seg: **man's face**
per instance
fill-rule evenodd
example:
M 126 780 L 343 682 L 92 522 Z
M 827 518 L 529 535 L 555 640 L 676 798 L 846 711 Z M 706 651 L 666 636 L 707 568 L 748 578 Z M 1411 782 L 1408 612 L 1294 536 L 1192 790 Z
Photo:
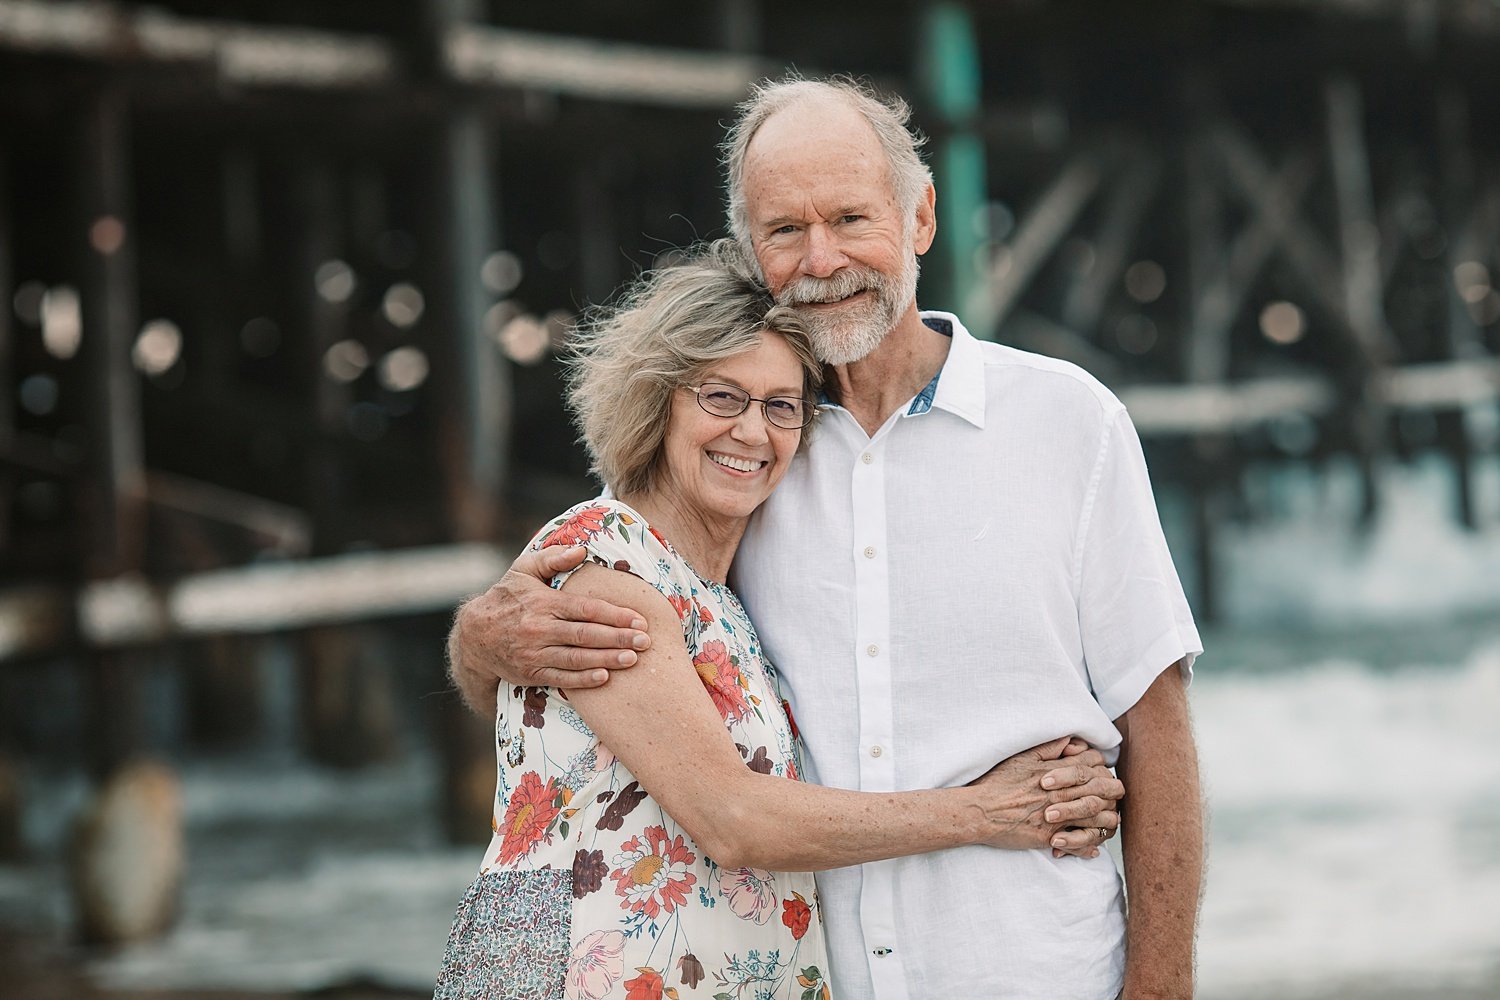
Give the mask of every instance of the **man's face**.
M 927 250 L 932 238 L 930 202 L 925 200 L 914 210 L 903 210 L 895 199 L 887 160 L 872 129 L 851 108 L 808 103 L 779 111 L 758 130 L 747 151 L 744 190 L 752 246 L 771 291 L 782 304 L 793 306 L 809 325 L 818 354 L 828 363 L 845 364 L 867 356 L 914 305 L 919 253 Z

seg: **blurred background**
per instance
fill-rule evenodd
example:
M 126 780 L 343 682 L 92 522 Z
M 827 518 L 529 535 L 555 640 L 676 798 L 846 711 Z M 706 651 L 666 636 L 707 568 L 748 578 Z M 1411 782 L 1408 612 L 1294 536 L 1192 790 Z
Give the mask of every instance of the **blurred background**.
M 762 75 L 856 72 L 912 101 L 937 179 L 940 229 L 918 296 L 987 337 L 1078 362 L 1122 395 L 1144 437 L 1162 516 L 1207 642 L 1192 691 L 1213 830 L 1199 954 L 1202 997 L 1500 997 L 1500 383 L 1500 3 L 1495 0 L 1220 0 L 792 3 L 787 0 L 539 4 L 475 0 L 163 0 L 149 4 L 0 0 L 0 993 L 13 997 L 429 996 L 451 914 L 489 836 L 493 744 L 447 689 L 441 648 L 453 605 L 492 582 L 543 519 L 595 490 L 560 402 L 557 355 L 577 314 L 682 245 L 724 233 L 716 145 L 733 106 Z

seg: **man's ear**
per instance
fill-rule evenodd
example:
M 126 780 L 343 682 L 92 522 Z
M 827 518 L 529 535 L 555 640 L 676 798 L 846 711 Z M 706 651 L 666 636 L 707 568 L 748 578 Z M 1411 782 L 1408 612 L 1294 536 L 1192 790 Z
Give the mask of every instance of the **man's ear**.
M 929 183 L 916 208 L 916 219 L 914 233 L 914 250 L 917 255 L 925 254 L 934 241 L 937 227 L 935 212 L 935 189 L 933 184 Z

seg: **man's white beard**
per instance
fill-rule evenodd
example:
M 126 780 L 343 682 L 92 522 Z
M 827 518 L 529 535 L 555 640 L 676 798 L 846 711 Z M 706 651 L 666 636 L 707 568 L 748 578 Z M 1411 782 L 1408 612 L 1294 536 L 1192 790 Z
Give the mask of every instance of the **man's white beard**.
M 808 326 L 814 349 L 823 363 L 841 365 L 859 361 L 875 350 L 914 300 L 920 267 L 918 257 L 910 251 L 894 281 L 876 270 L 863 266 L 849 266 L 824 279 L 804 276 L 788 284 L 777 297 L 777 303 L 793 307 Z M 835 302 L 866 289 L 870 293 L 863 301 L 840 306 L 835 310 L 810 308 L 808 304 Z

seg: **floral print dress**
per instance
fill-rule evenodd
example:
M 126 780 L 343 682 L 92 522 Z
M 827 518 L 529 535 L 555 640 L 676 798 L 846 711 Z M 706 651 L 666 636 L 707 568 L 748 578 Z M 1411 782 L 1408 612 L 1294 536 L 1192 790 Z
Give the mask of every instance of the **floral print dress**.
M 812 874 L 720 867 L 669 817 L 554 688 L 503 687 L 498 695 L 496 733 L 499 772 L 493 836 L 480 872 L 458 908 L 434 997 L 521 1000 L 652 1000 L 700 997 L 721 1000 L 830 1000 L 821 918 Z M 639 514 L 614 499 L 601 498 L 573 507 L 542 530 L 528 548 L 585 545 L 591 561 L 636 575 L 658 589 L 676 610 L 697 672 L 749 769 L 798 781 L 798 746 L 790 715 L 748 617 L 730 589 L 700 577 Z

